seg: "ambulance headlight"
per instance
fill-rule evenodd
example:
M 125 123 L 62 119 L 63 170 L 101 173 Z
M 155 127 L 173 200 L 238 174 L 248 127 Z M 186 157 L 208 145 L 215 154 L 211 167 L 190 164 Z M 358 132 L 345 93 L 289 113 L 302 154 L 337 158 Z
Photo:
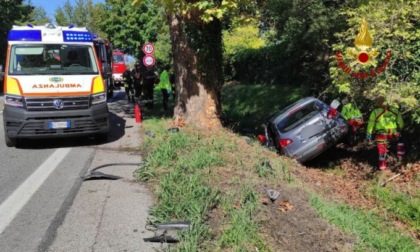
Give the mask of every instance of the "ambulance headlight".
M 92 105 L 99 104 L 105 102 L 106 102 L 107 97 L 105 93 L 100 93 L 98 94 L 92 95 L 91 102 Z
M 4 97 L 4 101 L 5 105 L 16 107 L 19 107 L 23 108 L 24 104 L 23 103 L 23 98 L 22 96 L 18 96 L 6 95 Z

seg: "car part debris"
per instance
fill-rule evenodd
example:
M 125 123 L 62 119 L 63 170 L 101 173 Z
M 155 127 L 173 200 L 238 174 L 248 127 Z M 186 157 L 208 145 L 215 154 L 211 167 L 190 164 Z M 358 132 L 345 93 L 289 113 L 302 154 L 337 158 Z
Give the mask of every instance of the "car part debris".
M 189 221 L 175 221 L 177 222 L 172 222 L 164 223 L 157 225 L 156 228 L 158 230 L 181 230 L 190 228 L 191 224 Z
M 146 229 L 151 231 L 164 230 L 180 230 L 187 229 L 191 227 L 191 222 L 187 221 L 174 221 L 176 222 L 172 222 L 162 223 L 155 226 L 151 225 L 146 225 Z
M 177 237 L 177 232 L 183 230 L 189 229 L 191 227 L 191 223 L 188 221 L 174 221 L 176 222 L 171 222 L 163 223 L 159 224 L 154 227 L 151 227 L 151 225 L 147 225 L 146 228 L 148 230 L 155 231 L 155 235 L 152 237 L 143 239 L 144 241 L 149 242 L 172 243 L 179 242 L 179 239 Z
M 266 190 L 267 195 L 272 202 L 273 202 L 279 197 L 280 193 L 277 191 L 273 189 L 270 189 L 265 186 L 264 185 L 265 192 Z
M 171 236 L 163 235 L 158 235 L 160 236 L 156 236 L 142 239 L 146 242 L 151 242 L 168 243 L 176 243 L 180 241 L 178 239 Z
M 152 131 L 148 130 L 144 132 L 146 133 L 145 134 L 150 137 L 153 138 L 155 138 L 155 135 Z
M 105 174 L 101 172 L 92 172 L 83 178 L 84 181 L 89 180 L 107 179 L 112 180 L 117 180 L 122 178 L 123 177 L 107 174 Z
M 167 130 L 173 133 L 175 133 L 179 132 L 179 127 L 172 127 Z
M 91 170 L 87 176 L 82 177 L 82 181 L 91 180 L 105 179 L 114 180 L 121 179 L 122 177 L 114 175 L 105 174 L 101 172 L 97 172 L 98 169 L 104 168 L 110 166 L 134 166 L 132 165 L 138 166 L 146 164 L 143 162 L 139 162 L 141 163 L 114 163 L 101 165 Z

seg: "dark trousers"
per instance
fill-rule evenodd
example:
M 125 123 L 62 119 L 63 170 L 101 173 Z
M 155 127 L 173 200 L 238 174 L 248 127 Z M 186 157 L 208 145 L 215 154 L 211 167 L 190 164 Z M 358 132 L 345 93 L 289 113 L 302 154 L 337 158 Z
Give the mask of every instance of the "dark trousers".
M 145 102 L 145 106 L 150 109 L 153 108 L 153 100 L 154 94 L 153 96 L 154 83 L 146 83 L 144 87 Z
M 135 94 L 133 95 L 137 98 L 140 98 L 141 97 L 142 87 L 140 83 L 134 83 L 134 90 Z
M 166 112 L 168 108 L 168 104 L 169 94 L 167 89 L 161 89 L 163 99 L 162 103 L 163 101 L 163 108 Z
M 125 84 L 124 86 L 126 94 L 126 95 L 128 102 L 130 102 L 134 103 L 134 91 L 132 85 L 133 84 Z

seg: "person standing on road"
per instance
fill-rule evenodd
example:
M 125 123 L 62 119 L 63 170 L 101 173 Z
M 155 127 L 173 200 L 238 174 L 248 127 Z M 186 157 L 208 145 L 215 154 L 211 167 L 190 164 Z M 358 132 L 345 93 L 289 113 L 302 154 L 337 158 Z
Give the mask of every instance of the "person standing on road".
M 155 84 L 159 83 L 159 78 L 157 74 L 155 73 L 154 68 L 153 66 L 148 66 L 146 71 L 143 76 L 143 83 L 145 99 L 145 104 L 146 108 L 151 109 L 153 108 L 154 101 L 153 103 L 154 94 L 153 96 L 154 88 Z
M 136 62 L 135 66 L 132 72 L 133 83 L 134 91 L 134 97 L 139 100 L 141 98 L 142 88 L 141 82 L 142 80 L 141 68 L 141 64 L 140 62 Z
M 128 103 L 133 103 L 135 102 L 134 98 L 134 94 L 133 81 L 130 70 L 128 69 L 123 73 L 122 77 L 123 77 L 124 86 Z
M 162 96 L 163 100 L 162 100 L 164 112 L 168 110 L 168 101 L 171 90 L 171 85 L 169 79 L 169 72 L 168 74 L 169 67 L 166 66 L 165 68 L 160 75 L 159 79 L 159 83 L 158 83 L 156 88 L 160 89 L 162 93 Z
M 387 154 L 389 146 L 389 141 L 399 140 L 401 136 L 400 132 L 401 132 L 404 126 L 402 115 L 398 109 L 391 107 L 387 106 L 384 96 L 378 96 L 376 99 L 376 104 L 377 108 L 373 110 L 369 117 L 367 128 L 367 132 L 366 139 L 370 141 L 372 133 L 376 132 L 376 138 L 379 157 L 379 169 L 383 170 L 387 169 Z M 402 142 L 398 142 L 397 147 L 397 152 L 398 162 L 401 161 L 405 153 L 404 146 Z

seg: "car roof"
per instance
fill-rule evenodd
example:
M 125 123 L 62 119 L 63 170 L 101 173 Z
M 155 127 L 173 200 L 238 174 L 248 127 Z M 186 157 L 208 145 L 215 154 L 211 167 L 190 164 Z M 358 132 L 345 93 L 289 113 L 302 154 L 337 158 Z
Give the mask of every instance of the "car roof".
M 289 105 L 272 115 L 268 120 L 271 123 L 276 124 L 281 120 L 290 114 L 290 112 L 291 112 L 297 108 L 309 103 L 316 101 L 321 101 L 317 99 L 318 98 L 312 97 L 305 97 Z

